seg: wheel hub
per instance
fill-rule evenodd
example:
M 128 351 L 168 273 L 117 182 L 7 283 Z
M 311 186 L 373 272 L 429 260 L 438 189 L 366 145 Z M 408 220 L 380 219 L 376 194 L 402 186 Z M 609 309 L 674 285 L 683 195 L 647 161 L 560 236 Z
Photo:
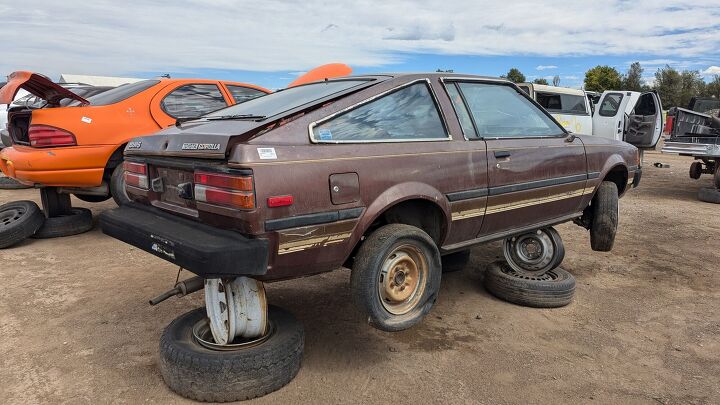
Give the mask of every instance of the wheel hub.
M 17 208 L 13 208 L 0 212 L 0 226 L 6 226 L 15 221 L 19 219 L 24 215 L 25 211 L 21 209 Z
M 407 313 L 415 306 L 422 295 L 424 288 L 424 281 L 427 276 L 428 267 L 421 254 L 414 246 L 405 245 L 397 248 L 389 255 L 383 264 L 379 282 L 379 293 L 382 304 L 389 312 L 397 315 Z
M 536 277 L 550 270 L 550 267 L 559 251 L 550 235 L 544 230 L 537 230 L 537 231 L 524 234 L 507 239 L 504 244 L 503 250 L 506 260 L 512 269 L 522 276 L 531 277 Z
M 247 277 L 240 277 L 233 279 L 205 279 L 205 297 L 206 309 L 211 332 L 215 343 L 221 345 L 231 344 L 237 338 L 253 339 L 265 336 L 268 328 L 267 305 L 264 288 L 261 282 Z

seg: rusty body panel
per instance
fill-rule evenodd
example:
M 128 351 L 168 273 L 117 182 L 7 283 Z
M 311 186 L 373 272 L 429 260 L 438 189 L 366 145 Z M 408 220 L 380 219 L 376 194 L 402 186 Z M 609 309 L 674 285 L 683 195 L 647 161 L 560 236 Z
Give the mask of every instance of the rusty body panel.
M 150 138 L 142 138 L 143 148 L 125 152 L 129 160 L 150 163 L 151 175 L 163 173 L 149 157 L 164 160 L 169 167 L 184 162 L 194 169 L 243 170 L 253 174 L 255 209 L 241 211 L 196 204 L 196 220 L 269 242 L 268 271 L 259 279 L 274 280 L 297 277 L 336 269 L 346 263 L 363 237 L 381 221 L 388 210 L 408 201 L 433 209 L 440 221 L 434 238 L 443 253 L 465 249 L 476 244 L 505 237 L 522 231 L 569 221 L 580 216 L 589 203 L 599 182 L 613 170 L 625 170 L 625 184 L 637 169 L 634 146 L 601 138 L 569 136 L 558 123 L 558 136 L 485 139 L 466 139 L 443 80 L 448 74 L 409 74 L 374 77 L 375 83 L 352 93 L 277 121 L 270 120 L 194 124 L 184 129 L 173 128 Z M 430 140 L 380 143 L 317 143 L 311 137 L 312 125 L 334 114 L 355 108 L 362 102 L 404 85 L 418 81 L 428 83 L 449 137 Z M 221 144 L 219 151 L 183 153 L 177 146 L 194 138 L 195 133 L 207 134 L 205 141 Z M 161 200 L 187 209 L 189 204 L 154 192 L 133 192 L 137 201 L 152 205 Z M 293 195 L 294 204 L 270 208 L 265 204 L 270 197 Z M 261 153 L 269 149 L 273 151 L 271 159 Z M 487 79 L 505 85 L 515 86 L 497 79 Z M 174 174 L 169 174 L 169 183 L 177 182 Z M 193 217 L 177 209 L 176 214 Z

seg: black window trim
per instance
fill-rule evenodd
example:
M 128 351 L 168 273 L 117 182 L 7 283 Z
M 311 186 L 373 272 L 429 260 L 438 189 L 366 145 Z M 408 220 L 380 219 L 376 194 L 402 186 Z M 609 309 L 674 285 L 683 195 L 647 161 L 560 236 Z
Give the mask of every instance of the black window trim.
M 474 118 L 470 112 L 469 107 L 464 95 L 457 84 L 458 83 L 452 83 L 459 95 L 463 104 L 465 111 L 470 118 L 471 124 L 474 132 L 474 136 L 470 137 L 466 134 L 464 129 L 457 109 L 454 102 L 451 97 L 448 91 L 448 84 L 443 83 L 441 78 L 441 84 L 447 95 L 449 99 L 454 111 L 465 140 L 479 140 L 483 139 L 478 135 L 478 133 Z
M 229 104 L 219 82 L 213 83 L 185 83 L 175 87 L 171 90 L 161 99 L 159 104 L 162 111 L 167 115 L 173 119 L 179 119 L 183 117 L 177 117 L 169 113 L 166 109 L 164 105 L 164 100 L 177 90 L 183 87 L 197 85 L 212 85 L 216 86 L 225 103 L 225 106 L 218 109 L 207 112 L 196 118 L 199 118 L 211 113 L 231 106 L 236 104 Z
M 546 110 L 537 102 L 515 84 L 503 79 L 468 77 L 456 76 L 458 77 L 441 77 L 440 80 L 444 85 L 448 82 L 469 82 L 499 85 L 503 85 L 511 87 L 537 107 L 558 126 L 562 133 L 557 135 L 529 136 L 510 136 L 492 137 L 480 136 L 478 133 L 478 138 L 473 138 L 469 140 L 491 140 L 514 139 L 532 139 L 555 138 L 563 138 L 568 136 L 569 132 Z M 470 115 L 477 132 L 477 127 L 472 112 Z
M 429 78 L 419 78 L 402 84 L 367 98 L 321 119 L 311 122 L 308 126 L 309 137 L 312 144 L 351 144 L 376 143 L 424 142 L 453 141 L 453 139 L 448 127 L 445 115 L 438 101 L 431 82 Z M 319 125 L 331 120 L 336 117 L 390 94 L 411 86 L 418 83 L 425 83 L 430 93 L 434 106 L 438 110 L 441 123 L 448 137 L 438 138 L 418 138 L 398 139 L 376 140 L 320 140 L 315 138 L 314 133 L 314 128 Z
M 606 98 L 612 95 L 618 95 L 621 97 L 618 101 L 618 107 L 616 111 L 611 115 L 605 115 L 603 114 L 601 109 L 602 103 L 600 102 L 598 103 L 597 108 L 599 116 L 606 117 L 606 118 L 611 117 L 615 117 L 619 113 L 622 106 L 622 102 L 625 95 L 621 92 L 608 92 L 602 99 L 603 103 L 604 102 Z

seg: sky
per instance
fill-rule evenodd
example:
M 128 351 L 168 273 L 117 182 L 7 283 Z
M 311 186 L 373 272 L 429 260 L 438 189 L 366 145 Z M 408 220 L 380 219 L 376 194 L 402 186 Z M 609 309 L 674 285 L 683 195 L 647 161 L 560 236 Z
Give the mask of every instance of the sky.
M 699 70 L 708 80 L 720 74 L 720 0 L 697 0 L 682 2 L 655 0 L 556 1 L 552 0 L 519 1 L 451 0 L 440 1 L 356 0 L 350 2 L 321 0 L 285 1 L 190 0 L 134 1 L 39 0 L 28 2 L 0 2 L 0 77 L 16 70 L 33 70 L 57 79 L 61 73 L 149 78 L 168 73 L 173 77 L 196 77 L 225 79 L 253 83 L 273 89 L 283 87 L 307 69 L 330 62 L 346 62 L 356 73 L 452 70 L 463 73 L 498 76 L 516 66 L 530 79 L 560 77 L 560 86 L 581 87 L 586 70 L 597 65 L 611 65 L 623 73 L 633 61 L 641 61 L 646 81 L 651 81 L 656 70 L 667 65 L 680 69 Z

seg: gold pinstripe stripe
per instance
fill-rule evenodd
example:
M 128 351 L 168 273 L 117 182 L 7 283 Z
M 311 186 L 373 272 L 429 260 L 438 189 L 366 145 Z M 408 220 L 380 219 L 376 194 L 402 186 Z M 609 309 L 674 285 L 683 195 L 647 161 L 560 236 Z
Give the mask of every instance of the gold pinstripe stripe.
M 490 205 L 486 211 L 486 215 L 492 214 L 500 212 L 542 204 L 581 196 L 592 191 L 592 187 L 589 191 L 584 186 L 583 188 L 572 191 L 565 192 L 544 197 L 541 197 L 523 200 L 511 203 L 495 205 Z

